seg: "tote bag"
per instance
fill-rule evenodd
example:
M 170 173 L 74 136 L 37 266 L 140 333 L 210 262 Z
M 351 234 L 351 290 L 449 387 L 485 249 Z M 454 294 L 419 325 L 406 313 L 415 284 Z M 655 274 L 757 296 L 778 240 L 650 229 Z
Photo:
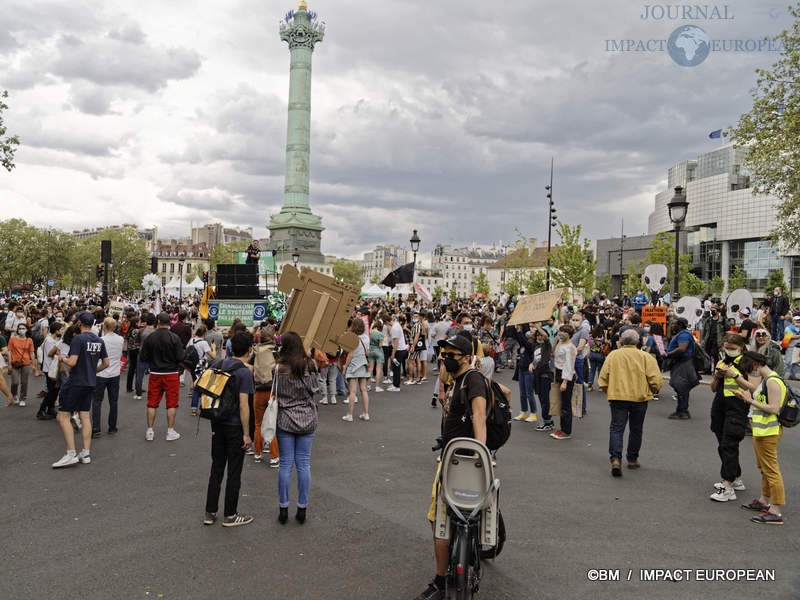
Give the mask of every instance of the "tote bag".
M 558 416 L 561 414 L 562 406 L 560 383 L 553 381 L 551 383 L 549 396 L 550 400 L 550 408 L 549 412 L 551 416 Z
M 264 414 L 261 426 L 261 435 L 265 442 L 268 443 L 272 441 L 276 434 L 276 428 L 278 408 L 276 399 L 273 396 L 269 401 Z

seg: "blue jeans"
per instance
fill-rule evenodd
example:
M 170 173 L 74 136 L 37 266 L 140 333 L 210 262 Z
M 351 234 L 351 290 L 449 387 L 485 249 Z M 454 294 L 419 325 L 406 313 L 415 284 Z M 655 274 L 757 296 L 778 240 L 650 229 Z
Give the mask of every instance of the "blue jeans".
M 785 326 L 785 322 L 782 315 L 771 315 L 770 320 L 771 333 L 772 339 L 778 342 L 782 340 L 784 334 Z
M 343 374 L 338 368 L 334 368 L 336 369 L 336 393 L 341 396 L 346 396 L 348 393 Z
M 138 396 L 142 396 L 142 386 L 143 378 L 145 373 L 149 368 L 149 364 L 141 360 L 138 360 L 136 368 L 136 373 L 134 387 L 134 394 Z
M 800 364 L 796 363 L 792 363 L 792 359 L 794 354 L 794 348 L 797 346 L 790 346 L 785 350 L 784 361 L 784 374 L 787 379 L 791 379 L 796 377 L 796 371 L 800 366 Z
M 278 441 L 280 460 L 278 479 L 279 507 L 288 509 L 289 503 L 289 495 L 292 467 L 295 466 L 297 471 L 298 496 L 297 503 L 297 508 L 306 508 L 308 504 L 308 498 L 311 477 L 310 462 L 310 457 L 314 433 L 304 434 L 294 434 L 278 428 L 276 434 Z
M 605 356 L 600 352 L 590 352 L 589 358 L 590 364 L 590 370 L 588 379 L 587 383 L 592 386 L 593 386 L 595 382 L 596 376 L 600 371 L 603 365 L 605 360 Z
M 623 437 L 626 425 L 628 422 L 630 426 L 626 456 L 627 460 L 632 462 L 638 459 L 642 441 L 643 425 L 647 409 L 647 402 L 615 401 L 609 401 L 611 413 L 609 448 L 610 459 L 622 459 Z
M 545 423 L 552 423 L 552 417 L 550 414 L 550 402 L 549 397 L 551 382 L 551 378 L 549 373 L 546 374 L 534 375 L 534 387 L 539 398 L 539 402 L 541 407 L 541 412 L 542 418 Z
M 118 402 L 120 381 L 120 376 L 106 378 L 96 376 L 96 382 L 92 407 L 92 432 L 100 432 L 101 428 L 101 408 L 104 395 L 106 390 L 108 391 L 109 408 L 108 423 L 108 430 L 112 431 L 117 429 Z
M 534 395 L 534 374 L 528 371 L 527 367 L 523 368 L 519 366 L 519 371 L 518 375 L 519 379 L 520 401 L 521 410 L 524 412 L 536 413 L 536 403 Z

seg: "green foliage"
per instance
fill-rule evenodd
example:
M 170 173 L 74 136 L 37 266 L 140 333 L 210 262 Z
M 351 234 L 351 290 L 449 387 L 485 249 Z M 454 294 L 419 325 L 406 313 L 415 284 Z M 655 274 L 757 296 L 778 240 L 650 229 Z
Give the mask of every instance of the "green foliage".
M 131 227 L 109 228 L 101 230 L 98 234 L 75 243 L 71 254 L 70 267 L 71 284 L 80 288 L 87 280 L 90 286 L 96 281 L 94 269 L 100 262 L 100 240 L 111 240 L 112 260 L 113 267 L 108 271 L 111 290 L 127 291 L 140 289 L 143 276 L 149 271 L 149 255 L 146 249 L 146 242 L 140 238 L 135 229 Z
M 433 290 L 432 293 L 432 297 L 434 301 L 439 302 L 445 290 L 444 289 L 441 285 L 436 285 Z
M 341 259 L 335 261 L 333 264 L 333 276 L 338 279 L 360 290 L 363 284 L 363 280 L 360 267 L 356 264 L 350 261 Z
M 370 284 L 380 284 L 383 278 L 379 275 L 378 276 L 377 274 L 372 276 L 370 280 Z
M 742 268 L 737 265 L 734 268 L 729 277 L 728 288 L 729 292 L 737 289 L 741 289 L 746 288 L 747 284 L 747 274 Z
M 716 297 L 720 297 L 724 289 L 725 282 L 723 278 L 716 274 L 708 284 L 708 289 L 711 294 Z
M 570 291 L 573 296 L 585 297 L 594 283 L 594 274 L 596 267 L 596 261 L 592 255 L 590 241 L 585 238 L 581 241 L 580 237 L 582 229 L 581 224 L 572 227 L 563 222 L 559 222 L 556 232 L 560 240 L 557 246 L 547 255 L 550 261 L 552 282 L 556 288 L 562 287 Z
M 506 280 L 503 288 L 504 292 L 510 296 L 517 296 L 524 290 L 524 281 L 525 277 L 522 271 L 518 270 L 514 270 L 512 271 L 506 271 Z
M 765 297 L 771 297 L 775 287 L 780 287 L 787 297 L 792 295 L 788 293 L 788 286 L 786 283 L 781 269 L 774 269 L 769 272 L 767 281 L 764 292 Z
M 600 276 L 596 278 L 594 287 L 597 289 L 600 294 L 605 294 L 609 298 L 615 294 L 612 290 L 612 279 L 610 273 L 605 273 Z
M 644 267 L 641 261 L 635 263 L 633 262 L 628 263 L 624 278 L 622 289 L 623 293 L 629 297 L 633 297 L 638 290 L 642 289 L 643 285 L 642 278 Z
M 456 299 L 457 297 L 457 290 L 454 284 L 449 291 L 449 298 L 451 301 Z
M 14 157 L 17 147 L 20 143 L 19 138 L 15 135 L 6 135 L 6 128 L 3 117 L 3 112 L 7 110 L 8 106 L 3 100 L 8 97 L 8 92 L 4 90 L 0 95 L 0 165 L 10 172 L 15 166 Z
M 211 270 L 215 271 L 218 264 L 231 264 L 236 262 L 236 253 L 243 251 L 249 246 L 249 242 L 242 240 L 221 244 L 216 244 L 210 254 L 209 261 Z
M 797 141 L 800 137 L 800 88 L 798 81 L 800 70 L 800 3 L 788 9 L 794 20 L 790 28 L 770 38 L 779 44 L 782 49 L 776 62 L 769 69 L 756 69 L 756 87 L 752 90 L 753 102 L 751 110 L 740 117 L 738 124 L 730 132 L 737 145 L 747 151 L 745 162 L 752 176 L 752 186 L 755 193 L 771 194 L 778 199 L 776 225 L 772 235 L 786 246 L 793 247 L 800 245 L 800 229 L 796 225 L 800 217 L 800 154 L 797 150 Z M 783 107 L 783 114 L 778 114 L 779 107 Z
M 539 270 L 535 271 L 530 271 L 527 275 L 524 282 L 524 289 L 526 294 L 533 294 L 546 291 L 546 272 Z
M 693 273 L 688 273 L 681 283 L 680 292 L 682 296 L 696 296 L 701 294 L 706 287 L 706 283 Z
M 474 280 L 475 286 L 475 290 L 477 294 L 481 294 L 490 295 L 490 288 L 487 275 L 482 272 L 476 276 Z

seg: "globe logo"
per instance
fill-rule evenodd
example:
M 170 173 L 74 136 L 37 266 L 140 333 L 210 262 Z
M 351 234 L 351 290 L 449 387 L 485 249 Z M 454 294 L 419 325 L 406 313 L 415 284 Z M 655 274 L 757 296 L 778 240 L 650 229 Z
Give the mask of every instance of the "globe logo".
M 209 306 L 208 315 L 210 319 L 212 319 L 217 320 L 219 316 L 219 309 L 218 305 L 214 304 L 213 304 Z
M 670 56 L 678 65 L 686 67 L 694 67 L 702 63 L 708 56 L 710 52 L 710 41 L 708 36 L 704 30 L 694 25 L 686 25 L 678 28 L 673 31 L 668 40 L 668 51 Z
M 254 320 L 263 320 L 266 316 L 266 304 L 257 304 L 254 308 Z

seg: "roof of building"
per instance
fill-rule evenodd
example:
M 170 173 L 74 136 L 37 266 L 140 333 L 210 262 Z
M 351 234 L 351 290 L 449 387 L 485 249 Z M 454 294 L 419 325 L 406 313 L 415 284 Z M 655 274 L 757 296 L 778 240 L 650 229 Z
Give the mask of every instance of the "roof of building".
M 532 252 L 526 246 L 515 250 L 491 265 L 489 268 L 505 269 L 522 268 L 538 268 L 546 266 L 547 258 L 547 247 L 535 247 Z

